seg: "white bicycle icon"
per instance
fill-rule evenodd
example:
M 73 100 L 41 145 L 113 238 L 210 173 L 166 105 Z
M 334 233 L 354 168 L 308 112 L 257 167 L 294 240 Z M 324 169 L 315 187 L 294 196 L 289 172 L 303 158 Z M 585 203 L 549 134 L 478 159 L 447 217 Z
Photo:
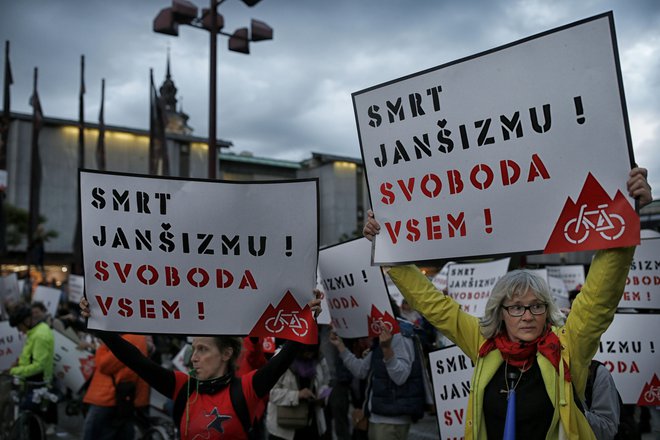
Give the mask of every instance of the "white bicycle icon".
M 379 320 L 373 320 L 370 325 L 372 332 L 377 335 L 380 335 L 381 331 L 381 327 L 380 327 L 379 323 L 381 323 L 387 328 L 390 333 L 393 331 L 393 326 L 390 322 Z
M 270 332 L 276 334 L 282 332 L 285 328 L 289 328 L 299 337 L 303 337 L 309 332 L 309 326 L 305 318 L 300 318 L 297 311 L 293 311 L 290 313 L 285 313 L 281 310 L 278 310 L 278 313 L 265 321 L 265 328 Z
M 645 392 L 644 397 L 645 400 L 650 403 L 660 400 L 660 386 L 651 386 L 649 390 Z
M 603 238 L 609 240 L 614 240 L 619 238 L 625 231 L 625 221 L 619 214 L 607 214 L 608 204 L 604 204 L 598 205 L 597 209 L 588 211 L 586 209 L 587 205 L 583 204 L 580 208 L 578 216 L 570 220 L 565 224 L 564 231 L 564 236 L 570 243 L 579 244 L 585 241 L 589 235 L 592 229 L 600 233 Z

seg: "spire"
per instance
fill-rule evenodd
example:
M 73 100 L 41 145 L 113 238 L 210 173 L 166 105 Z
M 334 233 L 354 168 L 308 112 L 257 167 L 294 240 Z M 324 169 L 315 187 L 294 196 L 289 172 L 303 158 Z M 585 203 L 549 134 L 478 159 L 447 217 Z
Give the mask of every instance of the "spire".
M 181 103 L 180 110 L 177 111 L 177 89 L 172 78 L 170 60 L 170 51 L 168 46 L 166 65 L 166 74 L 165 79 L 159 89 L 159 91 L 165 110 L 167 117 L 167 123 L 166 132 L 191 134 L 193 130 L 188 124 L 189 116 L 183 112 L 183 108 Z
M 170 52 L 168 47 L 167 55 L 166 72 L 166 77 L 164 81 L 159 90 L 159 91 L 164 103 L 166 111 L 171 112 L 176 112 L 176 107 L 177 101 L 176 96 L 177 90 L 171 77 L 170 68 Z

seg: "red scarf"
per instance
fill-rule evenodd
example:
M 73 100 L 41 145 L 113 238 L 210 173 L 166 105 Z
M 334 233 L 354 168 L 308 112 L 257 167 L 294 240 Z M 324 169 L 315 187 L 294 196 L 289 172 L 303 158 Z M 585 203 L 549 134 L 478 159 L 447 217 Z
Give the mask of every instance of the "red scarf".
M 508 337 L 505 332 L 500 332 L 493 338 L 488 339 L 481 347 L 479 351 L 479 357 L 484 357 L 494 349 L 498 349 L 507 363 L 515 367 L 528 369 L 534 361 L 537 351 L 550 361 L 558 373 L 559 371 L 559 362 L 561 358 L 560 342 L 556 334 L 548 328 L 543 334 L 533 341 L 521 343 L 511 341 Z M 565 380 L 569 382 L 571 381 L 569 369 L 564 360 L 564 372 Z

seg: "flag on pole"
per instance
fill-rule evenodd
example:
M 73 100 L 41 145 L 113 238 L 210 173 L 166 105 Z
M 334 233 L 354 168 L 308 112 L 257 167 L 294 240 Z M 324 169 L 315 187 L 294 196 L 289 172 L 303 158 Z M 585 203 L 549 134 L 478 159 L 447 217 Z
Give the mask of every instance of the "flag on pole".
M 35 66 L 33 80 L 33 93 L 29 103 L 33 107 L 32 118 L 32 131 L 31 154 L 30 179 L 29 208 L 27 237 L 28 247 L 27 249 L 28 263 L 35 262 L 38 264 L 42 262 L 43 242 L 38 231 L 40 220 L 40 191 L 42 175 L 40 155 L 39 152 L 39 135 L 43 122 L 43 113 L 38 94 L 37 87 L 38 70 Z
M 101 92 L 101 101 L 99 113 L 99 130 L 97 142 L 96 156 L 97 166 L 98 169 L 104 171 L 106 168 L 104 139 L 105 139 L 104 107 L 105 83 L 105 79 L 102 79 Z
M 5 51 L 5 67 L 4 76 L 3 99 L 3 112 L 0 118 L 0 170 L 7 170 L 7 161 L 8 141 L 9 129 L 11 120 L 10 115 L 10 87 L 13 82 L 9 54 L 10 42 L 6 40 Z M 6 214 L 4 209 L 5 191 L 6 188 L 0 188 L 0 255 L 5 255 L 7 251 L 6 240 Z
M 81 55 L 80 66 L 80 70 L 81 74 L 80 78 L 79 101 L 79 122 L 78 145 L 78 168 L 85 168 L 85 154 L 84 131 L 85 127 L 84 120 L 84 95 L 86 91 L 85 88 L 84 75 L 85 59 L 84 55 Z

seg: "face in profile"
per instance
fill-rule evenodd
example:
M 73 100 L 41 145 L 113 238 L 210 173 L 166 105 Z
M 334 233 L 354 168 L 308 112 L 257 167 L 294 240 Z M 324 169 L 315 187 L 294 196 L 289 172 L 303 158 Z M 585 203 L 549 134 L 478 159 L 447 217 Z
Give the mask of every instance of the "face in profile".
M 221 351 L 217 345 L 214 337 L 194 337 L 192 345 L 192 353 L 191 360 L 196 379 L 205 380 L 223 376 L 227 371 L 228 362 L 232 354 L 232 348 L 226 348 Z

